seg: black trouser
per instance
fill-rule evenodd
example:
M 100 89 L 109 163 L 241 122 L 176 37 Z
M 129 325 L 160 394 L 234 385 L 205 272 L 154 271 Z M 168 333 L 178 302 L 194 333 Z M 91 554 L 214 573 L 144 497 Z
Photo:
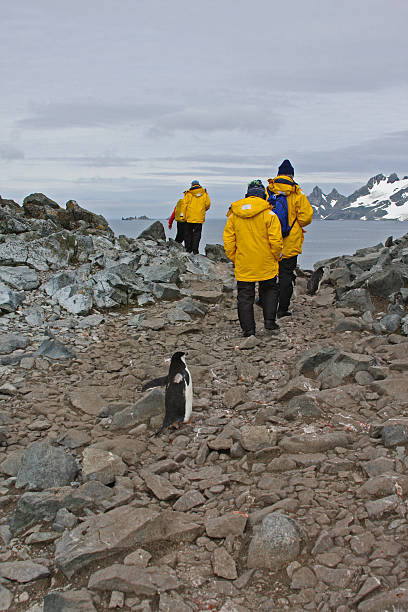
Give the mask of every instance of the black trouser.
M 184 230 L 184 237 L 185 247 L 187 252 L 191 252 L 195 254 L 199 254 L 199 245 L 201 237 L 202 227 L 202 223 L 190 223 L 186 222 Z
M 244 333 L 255 332 L 255 323 L 253 306 L 255 298 L 255 282 L 237 281 L 237 285 L 238 293 L 237 297 L 238 315 L 241 327 Z M 274 278 L 262 281 L 259 281 L 259 292 L 262 297 L 262 304 L 264 321 L 275 321 L 276 315 L 279 292 L 277 281 L 277 277 Z
M 297 264 L 297 255 L 295 256 L 283 259 L 279 263 L 279 300 L 278 311 L 288 311 L 296 278 L 295 271 Z
M 181 244 L 184 240 L 184 235 L 185 233 L 184 228 L 186 224 L 184 223 L 186 222 L 181 222 L 177 221 L 177 231 L 175 239 L 175 241 Z

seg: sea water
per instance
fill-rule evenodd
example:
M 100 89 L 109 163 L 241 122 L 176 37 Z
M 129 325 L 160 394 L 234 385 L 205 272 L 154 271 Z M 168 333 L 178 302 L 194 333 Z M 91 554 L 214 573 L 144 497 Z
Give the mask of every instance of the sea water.
M 305 238 L 303 248 L 303 252 L 298 259 L 299 266 L 304 269 L 312 269 L 314 264 L 319 260 L 326 259 L 340 255 L 353 254 L 358 249 L 376 245 L 391 236 L 395 239 L 408 233 L 408 222 L 392 221 L 331 221 L 315 220 L 305 228 Z M 109 219 L 109 224 L 117 236 L 122 235 L 136 238 L 143 230 L 153 223 L 153 220 L 131 220 L 127 221 L 116 219 Z M 200 252 L 205 253 L 205 244 L 223 244 L 222 236 L 225 223 L 225 219 L 210 219 L 203 224 L 202 238 L 200 244 Z M 176 223 L 170 231 L 167 220 L 160 220 L 165 228 L 166 236 L 174 238 L 176 233 Z

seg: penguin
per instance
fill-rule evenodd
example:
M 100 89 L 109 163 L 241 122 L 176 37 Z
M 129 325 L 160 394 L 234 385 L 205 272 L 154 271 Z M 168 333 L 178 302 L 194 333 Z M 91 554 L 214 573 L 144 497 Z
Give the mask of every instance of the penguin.
M 309 278 L 307 282 L 307 293 L 310 295 L 314 295 L 319 290 L 322 280 L 324 272 L 324 267 L 321 266 L 314 271 Z
M 192 378 L 186 364 L 184 352 L 178 351 L 172 355 L 170 362 L 168 375 L 160 378 L 155 379 L 147 383 L 142 387 L 142 391 L 159 386 L 166 386 L 165 393 L 165 414 L 162 427 L 152 435 L 157 436 L 165 429 L 174 424 L 181 422 L 187 423 L 191 419 L 193 391 Z

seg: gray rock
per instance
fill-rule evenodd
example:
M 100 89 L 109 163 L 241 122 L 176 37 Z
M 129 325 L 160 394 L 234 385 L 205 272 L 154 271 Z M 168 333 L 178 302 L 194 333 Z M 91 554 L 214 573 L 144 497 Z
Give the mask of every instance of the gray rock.
M 25 583 L 49 576 L 50 573 L 47 567 L 30 561 L 16 561 L 12 562 L 0 563 L 0 577 L 6 578 L 9 580 L 15 581 L 19 583 Z
M 11 519 L 10 527 L 13 534 L 16 534 L 26 529 L 41 520 L 49 521 L 54 519 L 57 512 L 63 505 L 63 501 L 53 493 L 47 492 L 41 493 L 26 493 L 19 499 Z
M 185 312 L 179 308 L 175 308 L 168 311 L 167 315 L 169 322 L 173 323 L 180 322 L 191 322 L 192 318 Z
M 70 512 L 66 508 L 62 508 L 57 511 L 54 522 L 52 526 L 54 530 L 58 532 L 62 532 L 66 529 L 72 529 L 79 522 L 76 516 Z
M 201 317 L 208 312 L 208 306 L 204 303 L 192 300 L 190 297 L 186 297 L 178 302 L 177 307 L 182 310 L 188 314 L 192 316 L 196 316 Z
M 365 504 L 366 510 L 369 517 L 374 519 L 378 519 L 387 514 L 394 511 L 402 503 L 401 498 L 397 495 L 393 495 L 371 501 L 370 501 Z
M 147 421 L 156 416 L 164 415 L 164 391 L 160 388 L 153 388 L 141 398 L 132 406 L 113 415 L 110 429 L 115 430 L 132 426 L 138 425 Z
M 282 514 L 276 512 L 268 515 L 264 518 L 258 531 L 253 537 L 249 545 L 247 562 L 248 568 L 264 568 L 276 571 L 284 567 L 299 556 L 303 539 L 301 529 L 294 520 Z
M 287 384 L 283 385 L 278 391 L 277 399 L 281 401 L 287 401 L 297 396 L 301 396 L 302 394 L 310 392 L 312 393 L 320 390 L 321 386 L 321 383 L 301 375 L 302 376 L 297 376 L 290 379 Z M 308 368 L 309 366 L 305 364 L 305 368 Z
M 7 284 L 12 288 L 18 290 L 31 290 L 37 288 L 40 284 L 37 273 L 32 269 L 26 266 L 16 266 L 14 267 L 0 266 L 0 280 Z
M 212 560 L 213 570 L 215 575 L 230 580 L 234 580 L 238 577 L 237 572 L 236 565 L 234 560 L 231 556 L 225 549 L 226 548 L 220 547 L 222 548 L 216 548 L 213 553 Z
M 127 467 L 120 457 L 110 452 L 92 446 L 85 449 L 83 452 L 82 473 L 84 481 L 95 480 L 107 485 L 115 482 L 117 476 L 123 476 L 127 471 Z
M 359 319 L 355 317 L 344 317 L 336 324 L 335 329 L 337 331 L 361 331 L 364 327 L 363 322 Z
M 58 302 L 60 306 L 69 312 L 76 315 L 87 315 L 91 310 L 93 306 L 93 293 L 90 288 L 82 285 L 71 285 L 73 286 L 68 286 L 61 289 L 54 294 L 54 297 Z
M 244 449 L 250 452 L 255 452 L 265 448 L 268 448 L 276 445 L 277 437 L 276 432 L 264 425 L 244 425 L 241 429 L 241 444 Z
M 16 451 L 8 453 L 7 458 L 1 463 L 0 468 L 1 471 L 9 476 L 16 476 L 20 468 L 23 459 L 24 451 Z
M 205 527 L 207 535 L 212 538 L 224 538 L 228 536 L 242 536 L 246 526 L 247 518 L 244 514 L 233 512 L 214 518 L 210 518 L 206 520 Z
M 403 285 L 403 280 L 400 272 L 392 267 L 390 267 L 377 272 L 368 280 L 367 285 L 369 291 L 372 295 L 383 298 L 387 297 L 392 293 L 399 290 Z
M 98 571 L 92 574 L 89 580 L 88 587 L 90 589 L 99 591 L 114 590 L 126 593 L 134 593 L 137 595 L 143 595 L 152 596 L 159 592 L 177 589 L 180 585 L 176 578 L 163 569 L 155 568 L 144 568 L 128 565 L 115 564 Z
M 13 596 L 11 592 L 6 588 L 2 585 L 0 585 L 0 610 L 7 610 L 9 609 L 11 605 L 13 600 Z
M 57 592 L 57 591 L 47 594 L 44 598 L 44 603 L 43 612 L 98 612 L 93 603 L 91 593 L 85 589 L 81 589 L 79 590 L 73 590 Z
M 176 502 L 172 508 L 176 511 L 183 512 L 187 512 L 193 508 L 203 504 L 206 502 L 206 498 L 197 490 L 191 490 L 185 492 Z
M 347 435 L 341 432 L 331 432 L 333 433 L 322 434 L 310 433 L 283 437 L 279 442 L 279 446 L 288 453 L 320 453 L 338 447 L 346 448 L 350 445 L 350 441 Z
M 9 265 L 13 266 L 22 265 L 28 265 L 36 270 L 45 271 L 51 268 L 52 269 L 60 270 L 68 266 L 75 256 L 75 239 L 73 233 L 63 230 L 48 236 L 26 243 L 19 241 L 10 241 L 0 244 L 0 265 Z
M 89 444 L 90 440 L 90 436 L 84 431 L 76 429 L 68 429 L 63 435 L 58 438 L 58 443 L 67 448 L 74 449 Z
M 155 265 L 151 266 L 142 266 L 137 270 L 137 274 L 141 275 L 146 282 L 163 283 L 176 283 L 180 280 L 178 268 L 172 266 L 164 265 Z
M 161 240 L 165 241 L 166 237 L 164 227 L 160 221 L 156 221 L 144 230 L 139 234 L 138 239 L 144 239 L 157 241 Z
M 75 352 L 69 347 L 65 346 L 57 340 L 49 339 L 48 340 L 44 340 L 38 349 L 35 353 L 35 356 L 39 356 L 46 357 L 53 360 L 64 360 L 73 359 L 75 356 Z
M 69 484 L 75 477 L 78 471 L 78 467 L 73 456 L 45 442 L 35 442 L 29 446 L 27 450 L 24 454 L 22 463 L 17 475 L 16 485 L 17 489 L 26 486 L 32 490 L 43 490 L 49 488 L 63 486 Z
M 105 319 L 104 319 L 103 315 L 98 314 L 94 314 L 85 317 L 79 320 L 78 324 L 78 328 L 81 329 L 87 329 L 91 327 L 95 327 L 100 325 Z
M 106 405 L 106 402 L 97 391 L 98 390 L 91 387 L 83 387 L 79 390 L 74 390 L 68 393 L 68 399 L 72 406 L 77 409 L 86 414 L 94 416 L 100 415 L 101 412 Z
M 23 349 L 27 347 L 30 341 L 25 337 L 20 335 L 10 334 L 0 334 L 0 354 L 8 354 L 13 352 L 19 349 Z
M 33 306 L 24 310 L 24 314 L 27 324 L 33 327 L 39 327 L 43 324 L 45 319 L 44 310 L 39 306 Z
M 304 353 L 296 360 L 295 367 L 296 372 L 310 378 L 314 377 L 321 368 L 321 366 L 333 358 L 339 351 L 332 347 L 323 347 Z M 306 391 L 311 389 L 305 389 Z M 287 396 L 285 399 L 289 399 Z M 281 400 L 282 396 L 280 396 Z
M 165 284 L 157 282 L 146 283 L 152 294 L 156 299 L 161 300 L 171 301 L 180 299 L 182 295 L 182 291 L 175 284 L 171 283 Z
M 174 487 L 166 478 L 156 474 L 154 474 L 146 470 L 141 470 L 140 475 L 144 480 L 147 488 L 160 500 L 165 501 L 176 498 L 181 496 L 182 491 Z
M 400 327 L 401 321 L 401 316 L 397 314 L 388 314 L 380 319 L 380 326 L 383 331 L 392 333 L 396 331 Z
M 381 432 L 381 436 L 383 443 L 386 448 L 392 448 L 396 446 L 408 446 L 408 426 L 406 425 L 400 424 L 387 424 L 382 427 Z
M 300 418 L 305 420 L 322 418 L 322 410 L 317 405 L 314 399 L 306 395 L 293 397 L 288 403 L 283 412 L 285 418 L 290 421 Z
M 70 532 L 65 532 L 56 545 L 55 560 L 56 564 L 68 578 L 72 577 L 76 572 L 96 560 L 105 559 L 121 552 L 125 552 L 145 543 L 161 541 L 176 542 L 182 540 L 190 542 L 194 540 L 202 533 L 203 529 L 200 525 L 191 521 L 188 515 L 170 511 L 159 513 L 151 508 L 136 508 L 129 505 L 125 505 L 102 514 L 91 517 Z
M 208 242 L 205 246 L 205 253 L 206 257 L 215 262 L 228 262 L 230 261 L 225 253 L 224 247 L 220 244 L 208 244 Z
M 356 288 L 358 289 L 353 289 L 344 293 L 338 303 L 338 306 L 343 307 L 350 307 L 362 312 L 368 311 L 373 312 L 375 308 L 370 296 L 369 292 L 364 288 Z

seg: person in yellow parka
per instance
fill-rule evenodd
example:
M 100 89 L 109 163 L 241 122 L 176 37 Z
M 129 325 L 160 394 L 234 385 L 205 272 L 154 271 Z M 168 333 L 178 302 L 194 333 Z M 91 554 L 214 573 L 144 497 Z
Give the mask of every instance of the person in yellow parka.
M 287 201 L 289 227 L 291 227 L 290 233 L 283 239 L 283 245 L 282 256 L 279 263 L 279 301 L 277 314 L 278 318 L 292 315 L 289 308 L 296 276 L 295 271 L 297 264 L 297 257 L 301 252 L 305 233 L 303 228 L 311 223 L 313 215 L 313 210 L 307 198 L 294 180 L 294 169 L 289 160 L 285 159 L 279 167 L 277 177 L 273 179 L 268 179 L 267 196 L 271 201 L 270 194 L 285 194 Z M 259 305 L 262 305 L 263 296 L 260 292 Z
M 255 299 L 255 282 L 259 282 L 259 286 L 263 297 L 262 303 L 265 329 L 270 330 L 280 329 L 275 320 L 278 301 L 278 290 L 277 279 L 279 267 L 279 259 L 281 255 L 283 244 L 280 221 L 272 210 L 270 205 L 266 200 L 265 188 L 260 180 L 256 180 L 249 183 L 247 192 L 244 198 L 233 203 L 228 212 L 228 217 L 223 234 L 224 247 L 227 257 L 233 262 L 238 293 L 237 300 L 238 315 L 244 338 L 256 333 L 253 304 Z
M 169 229 L 172 229 L 173 221 L 176 220 L 177 226 L 177 231 L 175 241 L 182 244 L 184 240 L 184 233 L 185 223 L 183 210 L 183 206 L 184 200 L 183 199 L 179 199 L 174 209 L 172 214 L 169 219 L 168 224 Z
M 210 199 L 205 188 L 203 188 L 197 180 L 193 180 L 190 188 L 185 193 L 183 200 L 183 209 L 185 221 L 184 235 L 185 247 L 187 252 L 191 252 L 195 254 L 199 254 L 199 246 L 202 230 L 202 224 L 204 223 L 206 211 L 210 208 Z

